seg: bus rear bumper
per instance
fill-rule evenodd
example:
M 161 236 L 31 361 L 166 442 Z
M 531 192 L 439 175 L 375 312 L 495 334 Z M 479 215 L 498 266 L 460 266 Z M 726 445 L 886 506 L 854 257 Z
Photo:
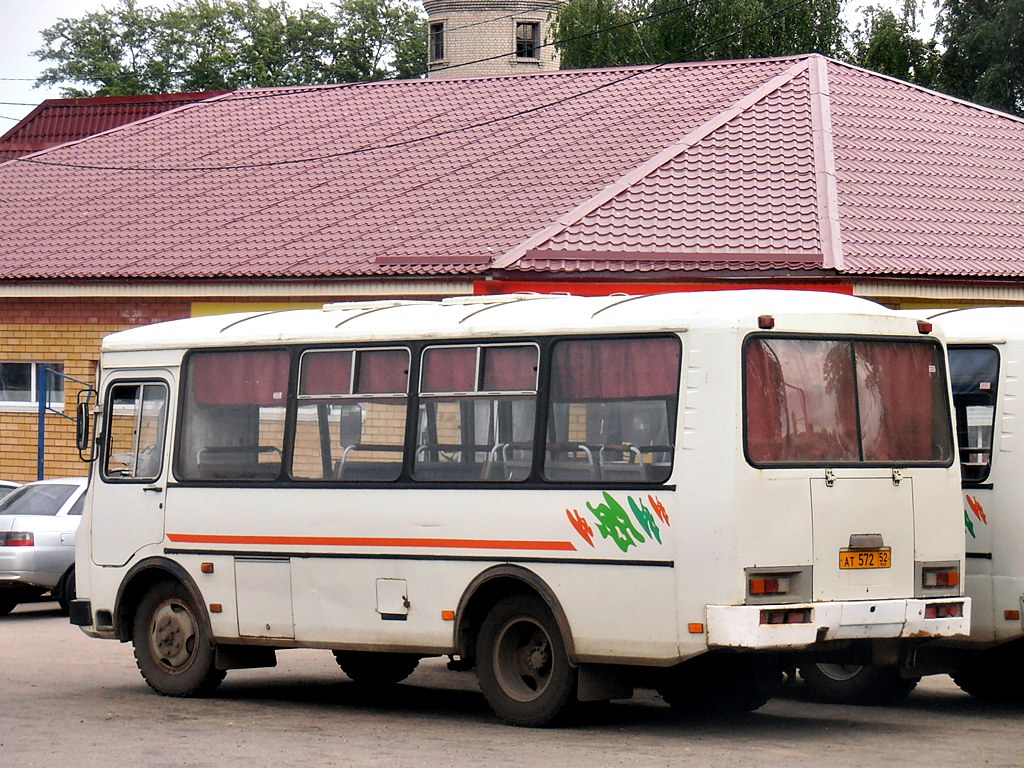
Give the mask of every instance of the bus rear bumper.
M 918 639 L 964 637 L 969 635 L 971 598 L 882 600 L 770 605 L 707 605 L 706 618 L 709 647 L 759 650 L 808 648 L 819 642 L 834 640 L 895 638 L 900 639 Z

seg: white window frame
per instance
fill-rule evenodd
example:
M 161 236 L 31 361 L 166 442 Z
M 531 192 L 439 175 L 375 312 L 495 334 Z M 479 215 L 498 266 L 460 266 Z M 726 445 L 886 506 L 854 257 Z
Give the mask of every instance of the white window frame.
M 4 360 L 0 359 L 0 365 L 30 365 L 30 399 L 23 401 L 13 401 L 0 398 L 0 412 L 36 412 L 40 408 L 37 396 L 38 390 L 37 366 L 42 365 L 48 368 L 58 370 L 63 376 L 65 366 L 63 362 L 50 361 L 44 362 L 40 361 Z M 50 408 L 60 410 L 64 408 L 66 400 L 65 389 L 62 385 L 59 394 L 59 399 L 48 401 L 46 405 Z

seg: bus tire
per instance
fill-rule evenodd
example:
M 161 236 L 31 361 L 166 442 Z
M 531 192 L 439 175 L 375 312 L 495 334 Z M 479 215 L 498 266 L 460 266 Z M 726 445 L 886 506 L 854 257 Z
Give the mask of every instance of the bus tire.
M 1007 646 L 974 653 L 965 657 L 961 662 L 957 671 L 950 675 L 959 688 L 973 697 L 983 700 L 1000 703 L 1014 703 L 1024 701 L 1024 664 L 1019 655 L 1024 649 L 1021 643 L 1014 643 Z M 1006 653 L 1007 648 L 1012 648 L 1015 653 Z
M 198 609 L 188 591 L 177 582 L 161 581 L 150 588 L 140 602 L 134 618 L 133 639 L 134 653 L 139 670 L 149 686 L 162 695 L 178 697 L 204 696 L 213 691 L 225 677 L 225 671 L 216 669 L 214 646 Z
M 7 596 L 0 596 L 0 616 L 6 615 L 12 612 L 18 604 L 18 599 Z
M 902 677 L 897 666 L 874 666 L 870 665 L 817 663 L 801 667 L 800 673 L 808 689 L 815 698 L 826 702 L 842 704 L 887 705 L 897 703 L 905 699 L 920 681 L 920 677 Z
M 394 685 L 404 680 L 414 672 L 419 663 L 419 657 L 411 654 L 343 651 L 334 651 L 333 654 L 337 663 L 346 676 L 356 683 L 366 685 Z
M 763 706 L 777 692 L 781 677 L 781 668 L 773 657 L 758 658 L 748 655 L 718 654 L 705 654 L 666 672 L 655 688 L 673 710 L 688 716 L 712 715 L 717 716 L 730 716 L 745 715 Z
M 513 594 L 498 601 L 483 620 L 478 637 L 476 655 L 479 684 L 487 702 L 498 717 L 511 724 L 528 727 L 543 727 L 563 719 L 574 710 L 578 702 L 576 697 L 578 670 L 570 664 L 564 640 L 552 612 L 538 596 L 527 594 Z

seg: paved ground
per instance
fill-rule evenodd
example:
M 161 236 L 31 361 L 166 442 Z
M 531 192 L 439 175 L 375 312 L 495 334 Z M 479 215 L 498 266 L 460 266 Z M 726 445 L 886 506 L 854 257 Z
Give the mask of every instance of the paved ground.
M 0 766 L 57 768 L 193 766 L 312 767 L 327 766 L 530 766 L 588 768 L 603 766 L 771 766 L 890 767 L 899 766 L 1024 766 L 1023 708 L 990 707 L 969 698 L 946 677 L 926 678 L 903 707 L 893 708 L 829 706 L 810 702 L 797 687 L 741 721 L 681 719 L 649 692 L 640 692 L 633 701 L 615 704 L 582 725 L 558 730 L 522 730 L 497 723 L 485 705 L 472 673 L 449 673 L 439 661 L 424 662 L 411 679 L 384 697 L 370 698 L 346 680 L 326 651 L 282 651 L 277 669 L 232 671 L 212 700 L 173 700 L 151 693 L 136 670 L 130 646 L 87 638 L 58 614 L 54 602 L 22 606 L 0 621 Z

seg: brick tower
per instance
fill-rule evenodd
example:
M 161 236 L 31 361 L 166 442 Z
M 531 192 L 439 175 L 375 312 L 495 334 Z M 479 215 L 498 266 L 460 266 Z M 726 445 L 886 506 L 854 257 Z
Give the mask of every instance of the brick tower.
M 556 12 L 566 0 L 423 0 L 428 19 L 428 60 L 429 78 L 480 75 L 496 75 L 553 70 L 559 69 L 559 56 L 555 46 L 547 44 L 552 41 L 551 26 Z

